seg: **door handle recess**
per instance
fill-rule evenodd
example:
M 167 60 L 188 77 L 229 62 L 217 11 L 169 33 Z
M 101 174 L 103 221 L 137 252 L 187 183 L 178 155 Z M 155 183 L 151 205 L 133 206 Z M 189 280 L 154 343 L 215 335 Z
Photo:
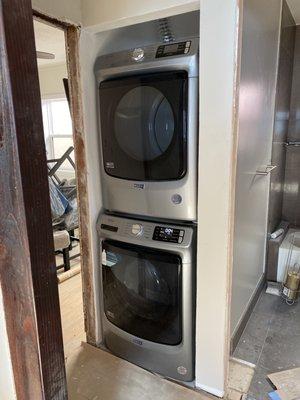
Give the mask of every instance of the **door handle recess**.
M 277 166 L 269 165 L 267 165 L 264 170 L 260 169 L 256 171 L 255 175 L 261 175 L 265 176 L 272 172 L 276 167 L 277 169 Z

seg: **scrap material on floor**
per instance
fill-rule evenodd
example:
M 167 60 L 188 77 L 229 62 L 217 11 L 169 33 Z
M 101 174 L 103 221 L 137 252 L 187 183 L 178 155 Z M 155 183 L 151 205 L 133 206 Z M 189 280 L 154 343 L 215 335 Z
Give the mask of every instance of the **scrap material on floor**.
M 278 373 L 270 374 L 268 377 L 273 384 L 277 389 L 276 393 L 277 397 L 281 400 L 293 400 L 300 399 L 300 368 L 295 368 L 295 369 L 284 371 Z
M 83 302 L 82 293 L 82 280 L 81 273 L 64 282 L 59 284 L 59 292 L 62 326 L 65 357 L 67 358 L 72 355 L 73 352 L 81 346 L 81 342 L 86 340 L 84 328 Z
M 209 400 L 213 398 L 205 394 L 184 387 L 170 381 L 164 379 L 107 352 L 84 343 L 81 346 L 72 356 L 68 358 L 66 366 L 69 398 L 72 400 L 155 400 Z
M 238 400 L 242 398 L 244 394 L 247 394 L 254 374 L 254 370 L 255 366 L 242 360 L 231 358 L 229 365 L 229 371 L 228 392 L 226 398 L 228 400 L 233 400 L 237 399 Z
M 57 277 L 58 281 L 58 283 L 61 283 L 71 278 L 76 275 L 80 274 L 81 270 L 81 266 L 79 263 L 79 265 L 72 267 L 69 271 L 65 271 L 61 273 L 59 273 Z
M 277 372 L 295 368 L 300 366 L 300 302 L 292 306 L 287 305 L 281 297 L 271 295 L 263 292 L 252 314 L 244 332 L 233 355 L 234 357 L 245 360 L 256 365 L 254 376 L 249 389 L 248 400 L 263 400 L 268 399 L 268 393 L 275 390 L 268 379 L 268 375 Z

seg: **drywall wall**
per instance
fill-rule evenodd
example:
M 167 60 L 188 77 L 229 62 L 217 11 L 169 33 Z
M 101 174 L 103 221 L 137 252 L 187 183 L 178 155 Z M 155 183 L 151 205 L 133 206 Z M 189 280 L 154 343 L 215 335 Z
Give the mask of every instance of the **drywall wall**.
M 12 367 L 8 340 L 4 312 L 3 302 L 1 286 L 0 287 L 0 372 L 0 399 L 11 400 L 16 400 L 16 395 L 14 383 Z
M 82 19 L 82 14 L 81 10 L 82 6 L 82 0 L 32 0 L 32 6 L 34 10 L 39 11 L 43 13 L 61 20 L 69 21 L 77 23 L 80 23 Z M 102 1 L 97 3 L 102 4 Z
M 271 155 L 274 120 L 276 85 L 279 45 L 279 39 L 281 16 L 281 0 L 244 0 L 243 23 L 239 119 L 235 214 L 234 255 L 232 288 L 231 333 L 235 333 L 264 274 L 265 266 L 265 259 L 270 175 L 257 175 L 256 171 L 265 169 L 271 162 Z
M 232 177 L 234 173 L 235 133 L 234 117 L 236 68 L 237 64 L 237 41 L 239 9 L 237 0 L 201 0 L 200 5 L 200 88 L 199 177 L 198 216 L 199 223 L 198 230 L 196 330 L 196 386 L 220 397 L 224 395 L 229 355 L 228 334 L 228 317 L 231 263 L 231 225 L 233 201 L 232 196 Z
M 199 1 L 191 0 L 160 0 L 144 1 L 136 0 L 126 1 L 120 0 L 110 1 L 88 0 L 84 0 L 82 4 L 82 16 L 83 26 L 88 27 L 92 31 L 97 32 L 143 22 L 172 15 L 183 13 L 199 9 Z
M 278 70 L 276 96 L 275 118 L 272 149 L 272 165 L 276 165 L 276 168 L 271 175 L 270 189 L 268 233 L 273 232 L 278 226 L 281 221 L 282 217 L 283 198 L 285 174 L 286 154 L 286 148 L 285 143 L 287 140 L 290 115 L 290 108 L 293 70 L 295 39 L 295 34 L 296 30 L 295 23 L 289 8 L 285 0 L 283 0 L 282 19 L 281 25 L 280 44 L 279 63 Z
M 38 72 L 39 73 L 40 89 L 42 98 L 55 98 L 60 96 L 65 97 L 65 93 L 62 79 L 68 77 L 67 68 L 65 63 L 59 64 L 51 66 L 47 66 L 39 67 Z

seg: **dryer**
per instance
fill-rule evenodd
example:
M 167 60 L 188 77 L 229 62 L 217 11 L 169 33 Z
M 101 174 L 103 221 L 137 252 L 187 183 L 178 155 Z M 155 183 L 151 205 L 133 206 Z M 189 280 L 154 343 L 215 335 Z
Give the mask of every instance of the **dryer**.
M 99 92 L 99 118 L 101 151 L 102 159 L 101 163 L 104 207 L 111 212 L 182 221 L 196 221 L 197 187 L 197 152 L 198 118 L 198 38 L 175 43 L 154 45 L 120 52 L 100 57 L 96 63 L 96 74 Z
M 104 345 L 115 354 L 144 368 L 171 378 L 183 381 L 192 381 L 194 377 L 194 314 L 195 288 L 194 233 L 193 228 L 179 225 L 162 224 L 107 215 L 100 215 L 97 225 L 101 253 L 100 272 L 99 276 L 101 291 L 100 306 L 102 318 Z

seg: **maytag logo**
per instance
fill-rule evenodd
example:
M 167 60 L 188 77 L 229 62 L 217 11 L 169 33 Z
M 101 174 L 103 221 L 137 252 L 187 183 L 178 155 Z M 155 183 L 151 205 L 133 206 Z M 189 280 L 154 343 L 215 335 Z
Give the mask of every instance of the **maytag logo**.
M 139 345 L 140 346 L 144 345 L 143 344 L 142 340 L 136 338 L 132 339 L 132 341 L 133 343 Z
M 137 189 L 145 189 L 145 184 L 143 183 L 134 183 L 133 187 Z

